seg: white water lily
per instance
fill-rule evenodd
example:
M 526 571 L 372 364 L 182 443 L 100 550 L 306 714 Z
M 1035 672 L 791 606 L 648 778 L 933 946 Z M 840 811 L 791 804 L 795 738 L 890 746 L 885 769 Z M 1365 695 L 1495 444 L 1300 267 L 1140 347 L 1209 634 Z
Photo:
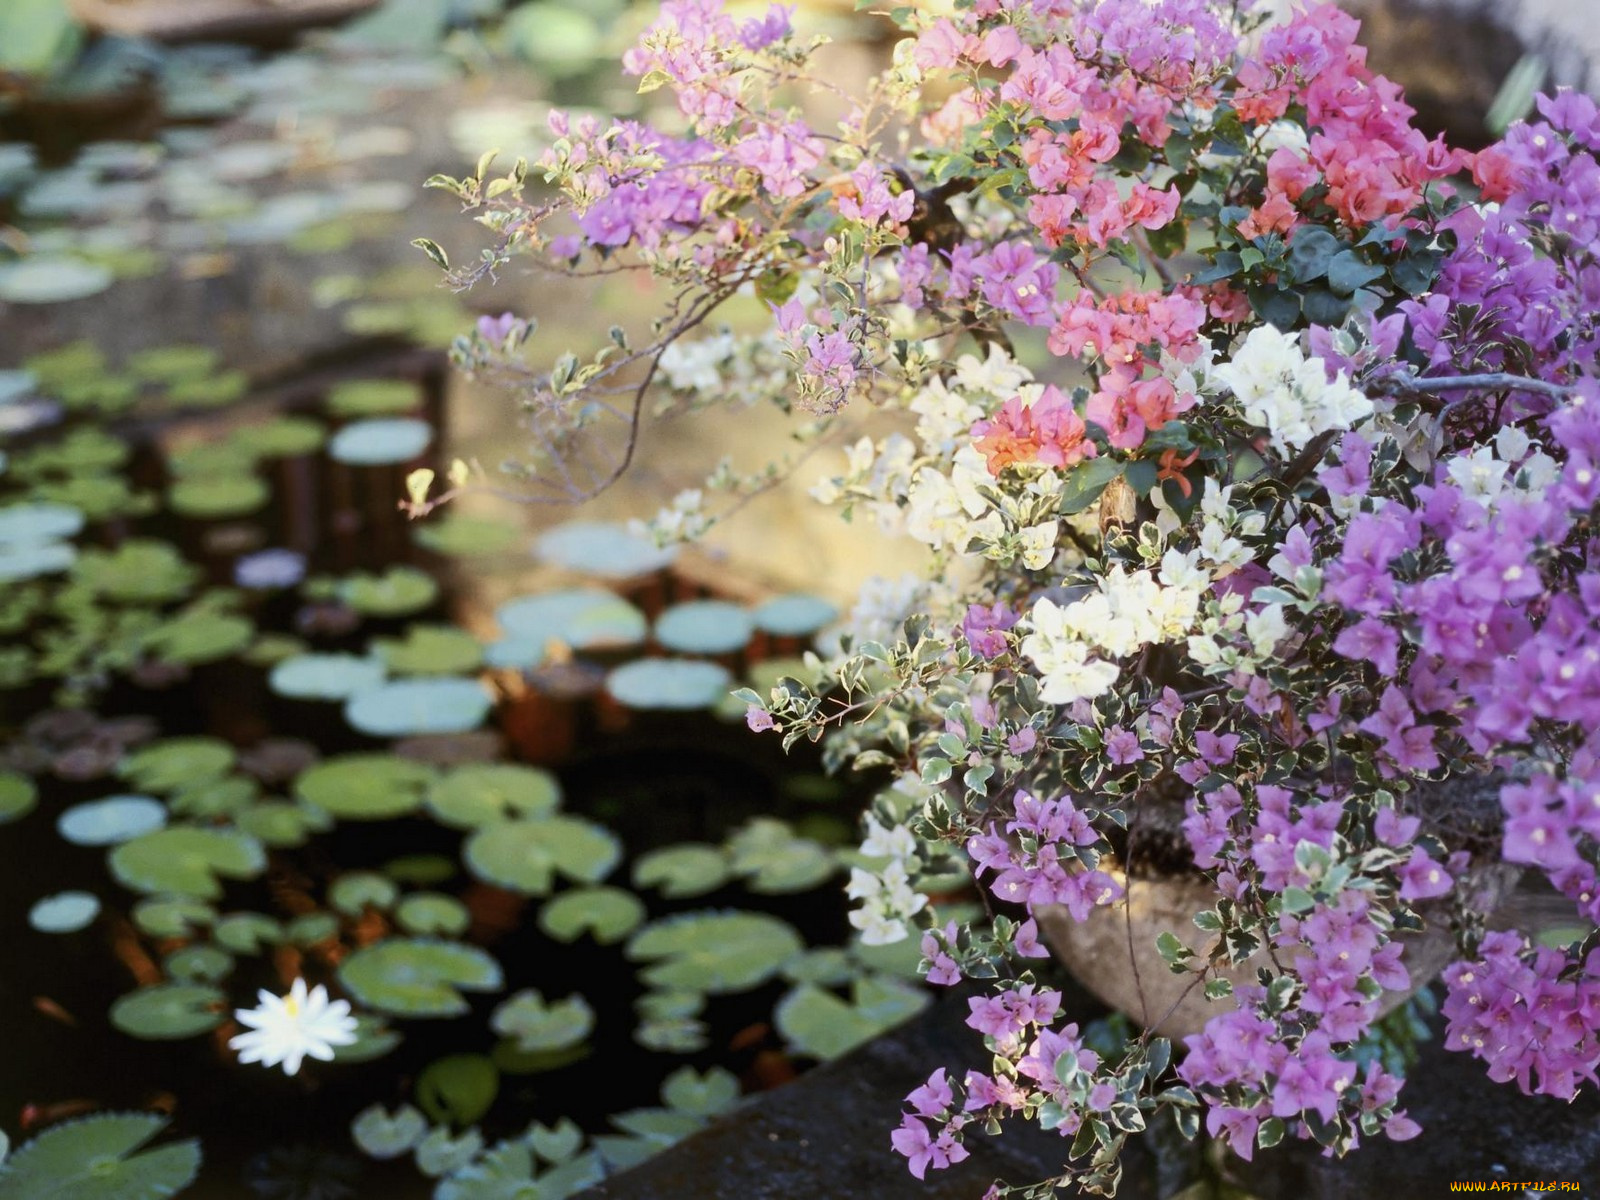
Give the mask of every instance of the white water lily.
M 259 1062 L 268 1067 L 281 1064 L 288 1075 L 296 1074 L 305 1056 L 325 1061 L 333 1059 L 335 1047 L 356 1042 L 357 1023 L 346 1000 L 331 1000 L 322 984 L 308 990 L 304 979 L 296 978 L 287 996 L 278 997 L 262 989 L 257 1008 L 236 1010 L 236 1019 L 250 1029 L 230 1039 L 229 1047 L 239 1051 L 239 1060 L 244 1063 Z

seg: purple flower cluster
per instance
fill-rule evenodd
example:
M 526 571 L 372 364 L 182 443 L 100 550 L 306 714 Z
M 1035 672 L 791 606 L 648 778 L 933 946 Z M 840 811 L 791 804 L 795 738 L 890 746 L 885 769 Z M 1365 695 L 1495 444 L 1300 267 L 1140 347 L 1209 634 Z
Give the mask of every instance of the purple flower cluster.
M 989 888 L 1000 899 L 1026 905 L 1030 911 L 1041 905 L 1064 905 L 1075 920 L 1085 920 L 1093 908 L 1114 902 L 1123 895 L 1123 887 L 1108 873 L 1085 864 L 1077 849 L 1103 844 L 1102 836 L 1068 797 L 1045 801 L 1019 790 L 1014 799 L 1014 817 L 1005 825 L 1003 834 L 994 826 L 968 840 L 967 849 L 976 865 L 976 874 L 992 873 Z

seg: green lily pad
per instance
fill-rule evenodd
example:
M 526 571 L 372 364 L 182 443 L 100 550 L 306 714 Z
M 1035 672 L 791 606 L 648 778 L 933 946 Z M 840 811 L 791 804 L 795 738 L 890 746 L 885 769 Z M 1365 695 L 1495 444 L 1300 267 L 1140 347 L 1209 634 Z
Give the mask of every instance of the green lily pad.
M 18 503 L 0 507 L 0 547 L 43 544 L 71 538 L 82 530 L 84 523 L 82 512 L 63 505 L 31 503 Z
M 809 983 L 824 987 L 840 986 L 848 983 L 862 972 L 846 950 L 836 947 L 821 947 L 810 950 L 787 963 L 782 971 L 783 978 L 794 983 Z
M 746 878 L 750 890 L 764 894 L 777 894 L 810 890 L 827 880 L 837 869 L 836 860 L 828 848 L 812 840 L 796 836 L 784 822 L 771 818 L 756 818 L 734 834 L 728 841 L 732 871 Z
M 220 946 L 236 954 L 257 954 L 266 946 L 276 944 L 283 940 L 284 932 L 280 922 L 263 914 L 248 912 L 226 914 L 217 920 L 212 930 L 212 938 Z
M 376 617 L 396 617 L 409 615 L 424 609 L 433 603 L 438 594 L 438 583 L 429 575 L 412 567 L 394 566 L 380 576 L 357 574 L 344 581 L 338 588 L 338 598 L 361 614 Z
M 16 304 L 51 304 L 81 299 L 102 292 L 114 282 L 115 276 L 110 269 L 73 257 L 37 255 L 14 263 L 0 266 L 0 300 Z
M 184 785 L 220 778 L 232 768 L 236 756 L 232 747 L 219 739 L 200 737 L 166 739 L 153 743 L 123 760 L 118 770 L 119 776 L 140 792 L 167 793 Z
M 602 522 L 576 521 L 559 526 L 540 536 L 535 543 L 536 556 L 551 564 L 609 579 L 628 579 L 663 569 L 677 559 L 677 546 L 659 547 L 650 536 L 631 533 L 624 525 Z
M 423 892 L 406 896 L 395 909 L 395 918 L 399 926 L 407 932 L 416 935 L 458 936 L 466 931 L 471 923 L 471 915 L 466 905 L 455 897 L 443 893 Z
M 656 988 L 713 993 L 744 991 L 757 986 L 776 975 L 788 960 L 805 949 L 803 941 L 793 927 L 778 918 L 758 912 L 706 911 L 676 915 L 651 923 L 632 937 L 625 950 L 629 961 L 650 963 L 640 974 L 645 984 Z
M 427 795 L 427 807 L 441 823 L 458 828 L 473 828 L 490 824 L 506 818 L 549 816 L 560 806 L 560 785 L 552 774 L 537 768 L 508 764 L 484 764 L 457 767 L 432 786 Z
M 663 1083 L 661 1090 L 662 1099 L 673 1110 L 701 1118 L 710 1118 L 727 1112 L 737 1105 L 740 1094 L 739 1078 L 726 1069 L 713 1066 L 702 1074 L 686 1065 L 672 1072 Z
M 519 992 L 497 1007 L 491 1017 L 490 1026 L 499 1035 L 515 1039 L 518 1049 L 524 1052 L 560 1050 L 581 1043 L 593 1031 L 595 1020 L 594 1010 L 581 995 L 573 994 L 559 1001 L 547 1002 L 539 991 L 530 989 Z
M 226 1019 L 224 992 L 214 987 L 187 983 L 164 983 L 137 989 L 119 998 L 110 1009 L 110 1022 L 122 1032 L 144 1040 L 173 1040 L 196 1036 L 216 1028 Z
M 359 917 L 367 907 L 385 911 L 395 903 L 399 895 L 399 886 L 388 876 L 374 872 L 363 871 L 345 873 L 337 878 L 330 887 L 328 893 L 329 902 L 334 909 L 353 917 Z
M 378 1160 L 392 1159 L 408 1153 L 424 1136 L 428 1128 L 427 1120 L 420 1111 L 409 1105 L 401 1105 L 392 1115 L 380 1105 L 375 1104 L 361 1111 L 352 1122 L 351 1133 L 356 1145 L 368 1156 Z
M 30 777 L 11 771 L 0 771 L 0 824 L 21 819 L 37 805 L 37 789 Z
M 483 1136 L 476 1128 L 469 1129 L 458 1137 L 452 1137 L 448 1126 L 440 1126 L 433 1129 L 415 1148 L 414 1159 L 418 1170 L 425 1175 L 435 1178 L 451 1174 L 469 1165 L 483 1149 Z
M 157 508 L 156 498 L 150 494 L 133 490 L 126 478 L 110 475 L 81 475 L 62 480 L 52 480 L 37 484 L 27 493 L 30 499 L 38 502 L 64 505 L 79 510 L 88 522 L 101 522 L 117 517 L 141 517 L 151 515 Z M 5 464 L 0 460 L 0 474 Z
M 601 944 L 611 944 L 622 940 L 643 922 L 646 912 L 644 904 L 633 894 L 615 887 L 588 887 L 565 891 L 545 904 L 538 915 L 539 926 L 549 936 L 561 942 L 573 942 L 587 933 Z
M 345 704 L 345 717 L 349 724 L 363 733 L 376 737 L 400 737 L 468 732 L 481 726 L 493 706 L 493 698 L 486 687 L 475 679 L 449 678 L 413 678 L 391 682 L 355 694 Z
M 426 939 L 392 938 L 356 950 L 339 966 L 340 981 L 359 1003 L 380 1011 L 408 1017 L 448 1017 L 466 1014 L 469 1006 L 460 991 L 491 992 L 504 987 L 500 965 L 482 949 L 464 944 Z
M 441 854 L 411 854 L 392 859 L 383 865 L 383 873 L 397 882 L 423 886 L 431 886 L 450 880 L 458 873 L 458 865 L 453 859 Z
M 403 1039 L 399 1032 L 389 1027 L 379 1018 L 365 1014 L 356 1016 L 355 1041 L 334 1047 L 334 1061 L 342 1063 L 361 1063 L 375 1060 L 389 1053 L 397 1047 Z
M 620 703 L 638 710 L 687 710 L 709 708 L 715 705 L 729 689 L 731 676 L 726 669 L 715 663 L 703 661 L 651 658 L 627 663 L 610 672 L 606 680 L 606 690 Z
M 0 542 L 0 583 L 9 583 L 61 573 L 71 568 L 77 557 L 76 547 L 64 542 L 32 542 L 6 543 Z
M 40 899 L 30 908 L 28 919 L 30 925 L 37 931 L 47 933 L 70 933 L 82 930 L 94 921 L 101 909 L 101 902 L 94 894 L 82 891 L 65 891 Z
M 193 1138 L 138 1152 L 168 1125 L 168 1118 L 152 1113 L 101 1113 L 51 1126 L 7 1158 L 0 1174 L 0 1200 L 166 1200 L 189 1186 L 198 1175 L 201 1159 L 200 1144 Z
M 235 436 L 243 440 L 254 454 L 263 458 L 298 457 L 313 454 L 322 448 L 327 436 L 325 427 L 319 422 L 309 418 L 296 416 L 280 416 L 274 420 L 242 430 Z
M 134 923 L 141 931 L 154 938 L 174 938 L 190 936 L 214 920 L 217 914 L 210 904 L 191 896 L 157 896 L 141 899 L 134 907 L 131 914 Z
M 581 1128 L 569 1118 L 563 1117 L 551 1128 L 537 1122 L 531 1123 L 522 1140 L 544 1161 L 553 1164 L 559 1164 L 571 1161 L 581 1148 L 584 1136 Z
M 184 665 L 194 665 L 215 661 L 232 656 L 249 645 L 255 634 L 255 627 L 247 618 L 222 612 L 192 612 L 179 615 L 147 634 L 143 640 L 145 651 L 162 662 Z
M 472 871 L 485 881 L 526 894 L 547 895 L 557 873 L 582 883 L 597 883 L 613 869 L 621 857 L 621 846 L 615 836 L 602 827 L 575 817 L 553 816 L 541 819 L 505 821 L 481 827 L 470 836 L 463 847 L 463 859 Z
M 179 600 L 190 593 L 201 574 L 198 568 L 187 562 L 170 543 L 147 539 L 129 539 L 113 550 L 86 549 L 73 568 L 74 580 L 98 596 L 116 603 L 159 605 Z
M 483 647 L 470 633 L 452 626 L 436 625 L 415 625 L 408 627 L 402 639 L 374 639 L 370 650 L 396 675 L 448 675 L 475 671 L 483 662 Z
M 80 846 L 103 846 L 119 844 L 162 828 L 167 820 L 167 808 L 152 797 L 133 795 L 120 795 L 77 805 L 64 811 L 57 819 L 57 831 L 64 840 Z
M 108 861 L 113 875 L 126 886 L 139 892 L 190 895 L 213 900 L 223 895 L 219 875 L 237 879 L 254 878 L 265 869 L 266 861 L 262 845 L 255 839 L 233 830 L 181 826 L 160 830 L 121 844 L 111 851 Z
M 508 637 L 491 649 L 487 658 L 497 667 L 537 666 L 543 660 L 548 643 L 557 642 L 577 650 L 619 649 L 640 645 L 648 631 L 648 621 L 637 608 L 612 593 L 601 589 L 586 588 L 544 593 L 517 599 L 500 606 L 495 616 Z
M 259 511 L 270 499 L 270 490 L 264 481 L 252 475 L 233 474 L 229 475 L 209 475 L 179 478 L 169 489 L 167 495 L 168 507 L 180 516 L 202 519 L 215 519 L 239 517 Z
M 417 544 L 438 554 L 456 557 L 484 556 L 508 553 L 518 546 L 523 533 L 522 527 L 515 522 L 462 514 L 447 510 L 442 517 L 422 521 L 413 527 L 413 539 Z
M 259 457 L 253 445 L 248 439 L 235 437 L 225 440 L 197 442 L 179 448 L 167 454 L 166 463 L 169 471 L 178 478 L 201 480 L 238 475 L 249 475 L 256 467 Z
M 796 1052 L 825 1060 L 836 1058 L 921 1011 L 930 1002 L 926 990 L 893 979 L 866 977 L 854 983 L 853 1004 L 812 984 L 800 983 L 780 1002 L 774 1012 L 774 1024 Z
M 748 612 L 739 606 L 724 601 L 700 600 L 676 605 L 668 609 L 657 619 L 654 637 L 662 647 L 675 652 L 695 654 L 727 654 L 743 649 L 753 635 L 755 626 Z
M 839 616 L 839 608 L 822 598 L 802 593 L 793 593 L 773 598 L 757 607 L 752 615 L 757 628 L 776 636 L 803 637 L 815 634 L 834 622 Z
M 417 410 L 421 404 L 421 389 L 413 381 L 393 379 L 351 380 L 335 385 L 328 394 L 325 402 L 330 413 L 340 417 L 366 417 L 407 413 Z
M 499 1089 L 499 1070 L 488 1056 L 480 1054 L 455 1054 L 436 1060 L 422 1070 L 414 1089 L 415 1098 L 425 1114 L 438 1125 L 464 1127 L 474 1125 L 490 1109 Z
M 249 391 L 250 381 L 246 372 L 230 369 L 205 378 L 185 379 L 173 383 L 168 390 L 167 399 L 171 405 L 181 408 L 221 408 L 242 399 Z
M 135 377 L 146 382 L 167 384 L 208 376 L 216 370 L 220 363 L 220 355 L 214 348 L 198 345 L 170 345 L 145 349 L 132 354 L 127 361 L 127 368 Z
M 384 663 L 374 658 L 343 653 L 308 653 L 285 659 L 274 666 L 268 676 L 269 687 L 277 694 L 295 699 L 342 701 L 358 693 L 378 687 L 385 681 L 386 673 Z
M 657 888 L 667 898 L 677 899 L 703 895 L 719 888 L 731 878 L 732 874 L 727 855 L 717 847 L 702 844 L 686 843 L 659 848 L 642 855 L 633 865 L 632 880 L 636 886 Z
M 232 971 L 235 959 L 227 951 L 215 946 L 199 944 L 179 948 L 165 958 L 163 965 L 164 972 L 170 979 L 181 982 L 216 983 L 226 978 Z
M 333 436 L 328 447 L 329 456 L 342 464 L 359 466 L 409 463 L 426 451 L 433 439 L 433 429 L 428 423 L 419 419 L 402 417 L 385 417 L 358 420 L 346 425 Z
M 343 819 L 378 820 L 407 815 L 419 807 L 427 790 L 436 778 L 435 771 L 424 764 L 383 754 L 349 754 L 326 760 L 301 774 L 295 784 L 295 793 L 301 799 Z
M 234 814 L 233 821 L 239 829 L 261 841 L 265 845 L 276 849 L 302 846 L 312 834 L 326 831 L 332 827 L 332 819 L 322 809 L 283 800 L 267 800 L 245 807 Z
M 340 927 L 339 918 L 333 914 L 325 912 L 312 912 L 295 917 L 285 925 L 285 940 L 294 945 L 304 948 L 314 946 L 338 937 Z
M 254 779 L 241 776 L 229 776 L 210 780 L 203 778 L 179 788 L 170 795 L 167 807 L 173 815 L 210 818 L 232 815 L 250 804 L 259 796 L 260 786 Z

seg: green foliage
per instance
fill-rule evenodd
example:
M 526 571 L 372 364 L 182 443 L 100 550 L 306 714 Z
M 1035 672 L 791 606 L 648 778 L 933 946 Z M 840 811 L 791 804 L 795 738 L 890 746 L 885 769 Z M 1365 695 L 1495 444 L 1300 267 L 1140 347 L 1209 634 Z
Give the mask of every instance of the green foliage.
M 462 1128 L 473 1125 L 484 1116 L 492 1105 L 499 1088 L 499 1071 L 488 1057 L 478 1054 L 457 1054 L 438 1059 L 428 1065 L 419 1076 L 415 1088 L 416 1102 L 435 1124 Z
M 650 987 L 711 993 L 736 992 L 756 987 L 776 975 L 785 963 L 803 949 L 803 941 L 791 925 L 776 917 L 756 912 L 704 911 L 670 917 L 648 924 L 627 943 L 626 955 L 632 961 L 650 964 L 641 970 L 641 977 Z
M 390 1014 L 411 1017 L 450 1017 L 465 1014 L 469 1009 L 461 991 L 492 992 L 504 986 L 500 965 L 482 949 L 457 943 L 417 938 L 392 938 L 357 949 L 339 967 L 340 982 L 360 1004 Z
M 201 1159 L 199 1143 L 191 1138 L 146 1150 L 142 1149 L 168 1125 L 167 1117 L 144 1113 L 102 1113 L 54 1125 L 11 1154 L 0 1169 L 0 1200 L 166 1200 L 190 1185 L 198 1173 Z

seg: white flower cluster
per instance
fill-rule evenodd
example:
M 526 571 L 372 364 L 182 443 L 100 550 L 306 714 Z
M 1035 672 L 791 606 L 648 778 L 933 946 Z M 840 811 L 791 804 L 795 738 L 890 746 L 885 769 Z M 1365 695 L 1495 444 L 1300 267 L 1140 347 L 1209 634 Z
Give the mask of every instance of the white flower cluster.
M 1232 487 L 1220 487 L 1215 480 L 1207 479 L 1201 505 L 1202 520 L 1198 552 L 1200 559 L 1216 566 L 1215 577 L 1222 578 L 1250 562 L 1255 552 L 1240 538 L 1260 536 L 1265 527 L 1266 516 L 1258 512 L 1243 512 L 1231 506 Z
M 681 339 L 672 342 L 661 352 L 658 368 L 672 389 L 682 391 L 698 391 L 719 388 L 723 381 L 720 367 L 732 358 L 736 349 L 735 337 L 730 333 L 690 341 Z
M 1268 430 L 1274 447 L 1281 452 L 1296 452 L 1324 431 L 1351 429 L 1374 412 L 1372 401 L 1348 383 L 1342 372 L 1330 383 L 1322 359 L 1305 356 L 1298 344 L 1298 334 L 1284 334 L 1269 323 L 1253 328 L 1229 361 L 1214 366 L 1209 374 L 1212 385 L 1232 390 L 1247 421 Z
M 1119 564 L 1099 581 L 1099 590 L 1063 606 L 1045 597 L 1036 602 L 1028 619 L 1032 631 L 1022 641 L 1021 650 L 1039 669 L 1042 678 L 1041 699 L 1058 706 L 1102 695 L 1114 685 L 1121 671 L 1115 660 L 1126 657 L 1152 643 L 1178 640 L 1188 634 L 1197 617 L 1201 597 L 1211 584 L 1210 576 L 1197 566 L 1194 555 L 1171 550 L 1164 557 L 1159 574 L 1148 571 L 1126 572 Z
M 1506 425 L 1498 430 L 1492 443 L 1478 446 L 1474 450 L 1451 459 L 1445 466 L 1450 479 L 1465 495 L 1492 510 L 1507 498 L 1539 498 L 1559 477 L 1559 467 L 1553 459 L 1539 450 L 1526 433 L 1514 426 Z
M 867 835 L 861 846 L 861 853 L 868 858 L 883 861 L 883 866 L 874 870 L 853 867 L 846 895 L 863 903 L 848 914 L 851 925 L 861 931 L 861 941 L 867 945 L 883 945 L 903 941 L 909 934 L 908 921 L 925 907 L 929 898 L 910 886 L 910 869 L 916 865 L 917 840 L 906 824 L 885 826 L 869 815 L 865 819 Z
M 652 538 L 658 546 L 666 546 L 695 540 L 710 527 L 713 521 L 704 509 L 704 495 L 702 489 L 687 489 L 678 493 L 670 506 L 662 507 L 653 518 L 647 521 L 636 519 L 629 522 L 629 532 Z

